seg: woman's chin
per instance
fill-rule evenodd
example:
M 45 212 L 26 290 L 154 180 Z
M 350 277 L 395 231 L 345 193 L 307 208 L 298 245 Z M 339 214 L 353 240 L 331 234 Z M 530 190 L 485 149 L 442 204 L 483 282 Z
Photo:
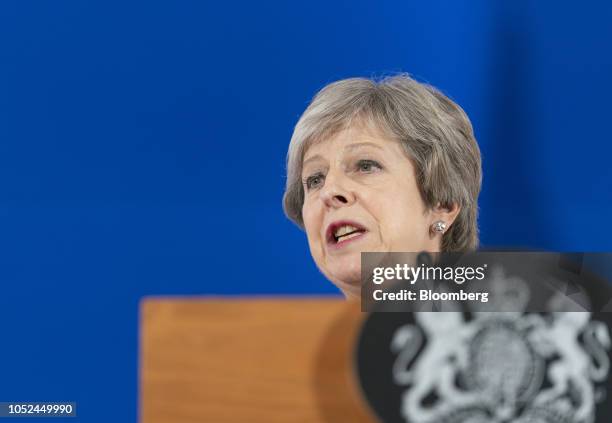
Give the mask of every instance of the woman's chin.
M 344 292 L 348 289 L 352 291 L 359 290 L 361 285 L 361 271 L 360 260 L 356 262 L 339 263 L 329 267 L 323 271 L 324 275 L 329 279 Z

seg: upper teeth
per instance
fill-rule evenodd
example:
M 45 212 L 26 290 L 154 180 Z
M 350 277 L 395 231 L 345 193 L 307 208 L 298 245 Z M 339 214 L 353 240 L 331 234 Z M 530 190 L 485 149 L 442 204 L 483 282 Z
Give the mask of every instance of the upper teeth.
M 359 230 L 355 227 L 350 225 L 345 225 L 340 227 L 334 232 L 335 237 L 338 238 L 349 233 Z

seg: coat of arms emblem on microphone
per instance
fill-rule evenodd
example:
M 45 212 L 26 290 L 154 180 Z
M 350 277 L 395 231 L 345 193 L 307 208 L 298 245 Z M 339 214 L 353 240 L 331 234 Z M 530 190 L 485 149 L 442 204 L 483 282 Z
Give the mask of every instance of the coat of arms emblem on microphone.
M 605 398 L 606 393 L 600 382 L 607 379 L 610 364 L 607 351 L 611 345 L 608 327 L 605 323 L 593 319 L 593 314 L 586 311 L 555 311 L 548 313 L 529 313 L 521 311 L 529 297 L 529 285 L 518 278 L 509 285 L 506 277 L 505 286 L 513 286 L 513 295 L 499 290 L 497 301 L 504 302 L 514 311 L 495 312 L 472 310 L 468 313 L 454 312 L 426 312 L 414 313 L 414 323 L 401 325 L 393 333 L 389 347 L 394 357 L 392 376 L 395 384 L 404 388 L 400 403 L 400 415 L 408 423 L 550 423 L 554 422 L 591 423 L 595 421 L 595 404 Z M 498 269 L 491 283 L 504 280 L 503 270 Z

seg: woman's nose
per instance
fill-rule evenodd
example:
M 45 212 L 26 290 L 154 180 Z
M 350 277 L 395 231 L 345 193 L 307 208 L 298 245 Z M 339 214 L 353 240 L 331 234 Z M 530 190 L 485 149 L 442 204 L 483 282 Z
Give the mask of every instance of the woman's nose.
M 351 190 L 346 186 L 346 182 L 340 177 L 328 174 L 326 178 L 324 187 L 321 191 L 322 200 L 327 207 L 337 208 L 353 204 L 355 200 L 355 196 Z

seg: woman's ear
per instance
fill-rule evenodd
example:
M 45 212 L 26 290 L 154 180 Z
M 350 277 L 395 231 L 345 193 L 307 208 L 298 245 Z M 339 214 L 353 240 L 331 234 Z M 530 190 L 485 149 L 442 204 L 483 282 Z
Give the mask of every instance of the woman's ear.
M 454 203 L 443 205 L 439 202 L 431 211 L 431 216 L 430 227 L 432 228 L 432 232 L 441 232 L 443 233 L 449 230 L 459 213 L 462 208 L 456 203 Z

